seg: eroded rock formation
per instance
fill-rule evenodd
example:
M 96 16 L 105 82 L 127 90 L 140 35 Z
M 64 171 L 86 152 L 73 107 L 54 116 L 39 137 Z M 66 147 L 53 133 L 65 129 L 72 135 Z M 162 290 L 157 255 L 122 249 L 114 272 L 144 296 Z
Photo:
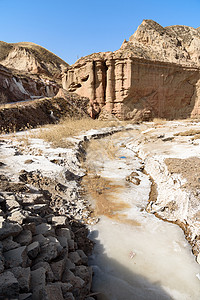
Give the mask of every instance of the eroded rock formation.
M 0 66 L 0 99 L 1 103 L 13 102 L 42 97 L 51 97 L 56 95 L 59 89 L 59 84 L 52 80 L 47 79 L 43 79 L 37 76 L 28 74 L 29 76 L 25 74 L 11 70 L 1 65 Z
M 143 117 L 160 117 L 169 119 L 180 118 L 195 117 L 199 115 L 200 83 L 200 61 L 199 57 L 200 41 L 200 30 L 185 26 L 172 26 L 164 28 L 152 20 L 145 20 L 128 42 L 124 42 L 119 50 L 112 52 L 93 54 L 78 60 L 68 71 L 63 74 L 63 87 L 68 90 L 90 98 L 92 104 L 91 115 L 98 115 L 101 110 L 106 110 L 114 114 L 121 119 L 132 119 L 140 110 L 143 114 Z

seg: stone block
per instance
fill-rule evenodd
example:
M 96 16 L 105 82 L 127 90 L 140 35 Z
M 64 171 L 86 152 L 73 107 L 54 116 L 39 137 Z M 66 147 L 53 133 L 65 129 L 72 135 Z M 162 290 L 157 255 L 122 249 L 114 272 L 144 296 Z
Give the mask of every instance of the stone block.
M 57 246 L 56 243 L 52 242 L 48 242 L 50 243 L 45 244 L 42 246 L 41 246 L 40 250 L 40 254 L 38 255 L 36 259 L 36 263 L 41 261 L 45 261 L 49 262 L 54 259 L 58 256 Z
M 47 294 L 48 296 L 48 300 L 64 300 L 61 288 L 61 286 L 57 284 L 48 284 L 46 287 Z
M 41 267 L 35 270 L 31 271 L 31 289 L 34 293 L 34 290 L 38 287 L 45 288 L 46 282 L 46 272 L 45 268 Z
M 85 254 L 83 250 L 79 249 L 75 252 L 77 252 L 81 258 L 83 264 L 87 264 L 88 262 L 88 258 L 86 254 Z
M 31 222 L 33 223 L 27 223 L 22 225 L 24 226 L 22 226 L 24 230 L 30 230 L 33 236 L 34 235 L 35 235 L 36 226 L 35 223 Z
M 52 271 L 54 275 L 55 280 L 57 281 L 61 281 L 63 272 L 64 272 L 65 266 L 65 259 L 63 259 L 56 262 L 53 262 L 50 264 Z
M 76 252 L 70 252 L 68 255 L 68 256 L 72 263 L 77 264 L 75 265 L 80 265 L 82 261 L 80 255 L 79 256 L 78 252 L 74 251 Z
M 24 230 L 14 239 L 17 243 L 21 244 L 21 246 L 29 245 L 31 243 L 32 239 L 32 234 L 30 230 Z
M 57 238 L 63 248 L 68 249 L 68 239 L 66 237 L 62 236 L 57 236 Z
M 57 247 L 58 255 L 62 252 L 63 248 L 60 243 L 58 239 L 56 237 L 52 236 L 48 236 L 48 240 L 51 242 L 55 243 Z
M 71 238 L 71 233 L 70 229 L 66 228 L 58 228 L 60 229 L 56 229 L 56 235 L 59 236 L 67 238 L 69 241 L 72 237 Z
M 66 225 L 67 219 L 65 216 L 56 216 L 52 217 L 52 222 L 55 226 L 59 226 Z
M 40 262 L 36 264 L 32 267 L 32 270 L 35 270 L 42 267 L 46 270 L 46 280 L 47 282 L 51 282 L 54 281 L 54 275 L 50 266 L 49 263 L 41 261 L 42 262 Z
M 38 235 L 33 236 L 32 240 L 33 242 L 38 241 L 40 245 L 41 246 L 42 246 L 48 243 L 50 241 L 48 239 L 41 234 L 36 234 Z
M 72 262 L 69 258 L 66 258 L 66 269 L 73 271 L 75 270 L 75 264 L 73 263 Z
M 68 239 L 68 247 L 69 251 L 75 251 L 75 243 L 73 239 Z
M 27 259 L 28 259 L 26 250 L 26 246 L 24 246 L 8 251 L 4 252 L 5 262 L 5 266 L 8 268 L 12 268 L 16 267 L 21 266 L 25 268 L 27 264 Z
M 21 246 L 20 245 L 20 244 L 14 241 L 13 242 L 13 237 L 11 236 L 7 237 L 6 239 L 2 240 L 3 250 L 4 251 L 8 251 L 14 249 Z
M 14 223 L 9 223 L 11 222 L 5 221 L 6 220 L 2 217 L 0 217 L 0 240 L 1 240 L 8 237 L 9 236 L 16 236 L 22 231 L 22 227 L 18 224 Z
M 87 283 L 91 282 L 89 283 L 91 283 L 92 279 L 92 270 L 88 267 L 82 265 L 80 266 L 76 266 L 74 273 L 77 276 L 81 278 Z
M 54 229 L 51 225 L 46 223 L 43 223 L 36 226 L 36 234 L 41 234 L 45 236 L 47 236 L 55 233 L 55 231 Z
M 8 211 L 10 211 L 16 208 L 19 208 L 20 206 L 20 205 L 15 199 L 14 194 L 13 196 L 13 200 L 12 198 L 8 199 L 6 197 L 6 206 Z
M 38 254 L 40 249 L 40 245 L 38 241 L 36 241 L 32 243 L 27 246 L 27 251 L 28 257 L 32 260 L 37 257 Z
M 30 288 L 30 282 L 31 276 L 30 267 L 26 268 L 19 267 L 15 267 L 10 270 L 14 275 L 17 280 L 18 280 L 19 286 L 21 292 L 29 292 Z
M 1 297 L 5 297 L 1 299 L 17 299 L 19 294 L 19 284 L 17 280 L 13 274 L 13 273 L 9 271 L 3 272 L 5 273 L 0 274 L 0 293 Z
M 9 215 L 7 219 L 13 222 L 16 222 L 21 225 L 23 223 L 24 219 L 26 219 L 29 214 L 28 212 L 24 211 L 19 208 L 18 208 L 16 209 L 15 209 L 11 211 L 11 215 L 10 216 Z

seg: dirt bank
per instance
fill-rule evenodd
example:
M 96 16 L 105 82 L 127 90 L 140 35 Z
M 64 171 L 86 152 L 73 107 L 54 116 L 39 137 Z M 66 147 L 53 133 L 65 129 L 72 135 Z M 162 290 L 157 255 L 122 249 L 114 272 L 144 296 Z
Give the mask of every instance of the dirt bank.
M 48 124 L 53 124 L 58 122 L 62 118 L 66 117 L 75 118 L 79 118 L 87 116 L 87 109 L 89 102 L 88 98 L 80 97 L 73 93 L 65 93 L 64 97 L 45 98 L 31 101 L 21 102 L 16 103 L 12 104 L 7 104 L 0 107 L 0 128 L 1 132 L 10 132 L 22 130 L 29 128 L 34 128 L 41 125 Z

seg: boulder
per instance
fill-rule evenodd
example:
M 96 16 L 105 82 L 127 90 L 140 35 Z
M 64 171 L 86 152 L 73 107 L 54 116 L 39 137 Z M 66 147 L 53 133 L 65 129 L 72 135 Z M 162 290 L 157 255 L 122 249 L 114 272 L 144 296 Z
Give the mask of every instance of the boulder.
M 61 281 L 63 272 L 64 272 L 66 260 L 64 259 L 60 260 L 56 262 L 53 262 L 50 264 L 52 271 L 54 275 L 55 280 L 57 281 Z
M 38 254 L 40 249 L 40 246 L 38 241 L 36 241 L 28 245 L 27 250 L 28 257 L 32 260 L 37 257 Z
M 20 204 L 15 200 L 15 196 L 13 195 L 9 195 L 11 196 L 7 196 L 6 199 L 6 204 L 7 210 L 11 211 L 12 210 L 16 208 L 19 208 L 20 206 Z
M 26 246 L 24 246 L 8 251 L 4 252 L 5 262 L 5 266 L 8 268 L 12 268 L 16 267 L 21 266 L 25 268 L 27 264 L 27 257 Z
M 30 230 L 32 234 L 32 235 L 36 235 L 35 234 L 36 227 L 34 222 L 30 223 L 23 224 L 23 226 L 22 226 L 24 230 Z
M 66 225 L 67 221 L 67 218 L 64 216 L 56 216 L 52 217 L 52 223 L 56 226 Z
M 63 248 L 60 243 L 58 239 L 57 238 L 52 236 L 48 236 L 48 240 L 51 242 L 55 243 L 57 247 L 58 255 L 62 252 Z
M 44 210 L 48 208 L 48 205 L 46 204 L 33 204 L 35 205 L 30 205 L 26 207 L 27 210 L 32 212 L 35 213 L 40 213 L 44 211 Z
M 42 246 L 41 246 L 40 250 L 40 254 L 38 255 L 36 259 L 36 263 L 41 261 L 45 261 L 49 262 L 54 259 L 58 256 L 58 252 L 56 243 L 52 242 L 48 242 L 50 243 L 45 244 Z
M 46 289 L 45 291 L 46 279 L 46 270 L 42 267 L 39 268 L 33 271 L 31 271 L 31 289 L 33 293 L 32 299 L 35 300 L 39 300 L 48 299 L 47 296 Z
M 14 249 L 21 246 L 20 245 L 20 244 L 14 241 L 13 242 L 13 237 L 11 236 L 8 237 L 2 240 L 3 250 L 4 251 L 8 251 Z
M 69 258 L 66 258 L 66 269 L 73 271 L 75 270 L 75 264 L 73 263 L 72 262 Z
M 57 284 L 48 284 L 46 287 L 47 294 L 48 296 L 48 300 L 64 300 L 61 288 L 61 286 Z
M 51 225 L 46 223 L 41 223 L 43 224 L 40 224 L 36 226 L 36 234 L 43 234 L 41 235 L 47 236 L 51 234 L 54 234 L 55 232 L 55 231 Z
M 19 284 L 17 280 L 13 274 L 13 273 L 9 271 L 3 272 L 5 273 L 0 274 L 0 293 L 1 297 L 5 297 L 0 299 L 14 299 L 18 298 L 19 292 Z
M 66 237 L 62 236 L 57 236 L 57 238 L 63 248 L 68 249 L 68 239 Z
M 21 244 L 21 246 L 27 245 L 31 243 L 32 239 L 32 234 L 30 230 L 23 230 L 15 239 L 16 242 Z
M 79 256 L 78 252 L 70 252 L 68 255 L 68 256 L 72 263 L 77 264 L 75 265 L 80 265 L 82 261 L 80 256 Z
M 90 283 L 92 282 L 92 269 L 88 267 L 82 265 L 80 266 L 76 266 L 74 273 L 77 276 L 83 279 L 85 282 Z
M 18 209 L 15 209 L 11 211 L 11 215 L 9 217 L 8 215 L 8 220 L 15 222 L 19 223 L 17 224 L 22 224 L 24 220 L 25 219 L 26 219 L 28 215 L 28 212 L 26 212 L 20 209 L 21 208 L 16 208 Z
M 86 254 L 85 254 L 83 250 L 79 249 L 75 252 L 77 252 L 81 258 L 83 264 L 87 264 L 88 262 L 88 258 Z
M 33 237 L 32 241 L 35 242 L 35 241 L 39 242 L 40 246 L 42 246 L 48 243 L 50 241 L 48 239 L 41 234 L 38 234 L 34 236 Z
M 21 292 L 29 292 L 30 288 L 30 282 L 31 276 L 30 267 L 26 268 L 19 267 L 15 267 L 10 270 L 14 275 L 17 280 L 18 280 L 19 286 Z
M 58 236 L 67 238 L 69 241 L 71 238 L 71 233 L 70 229 L 66 228 L 58 228 L 60 229 L 56 229 L 56 235 Z
M 50 266 L 49 263 L 41 261 L 42 262 L 40 262 L 36 264 L 32 267 L 32 270 L 35 270 L 42 267 L 43 268 L 46 270 L 46 278 L 47 282 L 52 282 L 54 279 L 54 275 Z
M 22 231 L 22 227 L 18 224 L 14 223 L 10 223 L 6 221 L 5 220 L 3 217 L 0 217 L 0 240 L 1 240 L 9 236 L 16 236 Z

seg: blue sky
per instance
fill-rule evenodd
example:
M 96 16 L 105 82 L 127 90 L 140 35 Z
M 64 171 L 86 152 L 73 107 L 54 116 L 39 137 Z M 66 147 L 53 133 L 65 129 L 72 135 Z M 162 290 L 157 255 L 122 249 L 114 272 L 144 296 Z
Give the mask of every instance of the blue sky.
M 166 1 L 156 0 L 123 0 L 119 1 L 115 0 L 96 0 L 68 0 L 0 0 L 0 9 L 1 13 L 0 24 L 0 40 L 7 42 L 15 42 L 26 41 L 33 42 L 42 46 L 53 52 L 70 64 L 74 63 L 79 58 L 94 52 L 107 51 L 113 51 L 119 49 L 124 39 L 128 39 L 135 31 L 141 23 L 143 19 L 153 19 L 162 26 L 179 25 L 185 25 L 195 27 L 200 27 L 200 0 L 194 0 L 186 1 L 182 0 L 174 1 L 170 0 Z

